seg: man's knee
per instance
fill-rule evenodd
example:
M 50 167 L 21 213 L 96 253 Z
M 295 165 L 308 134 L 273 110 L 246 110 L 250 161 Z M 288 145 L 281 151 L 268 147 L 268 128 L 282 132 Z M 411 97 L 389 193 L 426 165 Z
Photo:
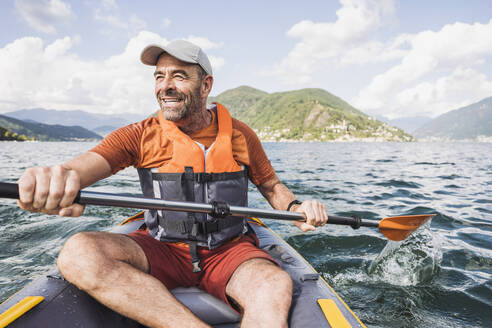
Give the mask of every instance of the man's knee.
M 276 303 L 280 300 L 284 300 L 290 304 L 290 300 L 292 295 L 293 283 L 289 274 L 274 264 L 264 259 L 254 259 L 244 263 L 233 276 L 230 281 L 226 290 L 230 296 L 241 302 L 243 306 L 253 305 L 257 305 L 263 301 L 267 303 Z
M 292 280 L 289 274 L 285 271 L 280 268 L 280 267 L 272 265 L 265 273 L 265 283 L 268 287 L 267 288 L 276 293 L 280 293 L 284 296 L 287 294 L 292 294 L 293 284 Z
M 62 275 L 69 281 L 74 283 L 79 287 L 85 289 L 92 289 L 97 280 L 97 277 L 101 275 L 105 269 L 107 261 L 104 250 L 100 245 L 98 233 L 90 232 L 81 232 L 69 238 L 61 250 L 57 260 L 57 265 Z

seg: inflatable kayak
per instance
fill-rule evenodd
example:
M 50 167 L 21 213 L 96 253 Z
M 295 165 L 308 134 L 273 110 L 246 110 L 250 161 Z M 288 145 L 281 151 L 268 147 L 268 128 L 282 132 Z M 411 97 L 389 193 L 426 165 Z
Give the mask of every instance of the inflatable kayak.
M 29 284 L 0 305 L 0 327 L 51 327 L 55 328 L 68 327 L 143 327 L 139 323 L 120 315 L 96 301 L 90 296 L 62 278 L 57 269 L 53 270 Z M 256 233 L 260 241 L 260 247 L 267 251 L 292 277 L 294 284 L 293 300 L 289 316 L 289 327 L 365 327 L 362 323 L 337 294 L 309 264 L 306 260 L 261 221 L 257 219 L 251 219 L 248 224 Z M 201 290 L 193 287 L 173 289 L 172 293 L 196 315 L 205 322 L 215 327 L 238 327 L 241 319 L 239 314 L 220 300 Z M 143 218 L 140 214 L 128 219 L 112 231 L 118 233 L 128 233 L 137 229 L 143 224 Z

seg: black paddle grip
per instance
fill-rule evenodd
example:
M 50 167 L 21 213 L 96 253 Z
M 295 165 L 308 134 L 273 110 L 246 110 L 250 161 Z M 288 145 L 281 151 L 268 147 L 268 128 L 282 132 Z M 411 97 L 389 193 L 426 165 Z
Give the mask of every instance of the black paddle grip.
M 0 182 L 0 198 L 20 199 L 19 198 L 19 191 L 18 184 L 14 183 L 12 183 Z M 78 203 L 80 199 L 80 190 L 74 200 L 74 203 Z
M 14 183 L 10 183 L 0 182 L 0 198 L 20 199 L 19 198 L 19 194 L 18 185 Z

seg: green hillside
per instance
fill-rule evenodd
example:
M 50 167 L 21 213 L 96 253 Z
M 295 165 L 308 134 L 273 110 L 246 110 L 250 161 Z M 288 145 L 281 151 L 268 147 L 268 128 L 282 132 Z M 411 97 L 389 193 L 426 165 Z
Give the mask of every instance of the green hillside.
M 410 141 L 414 138 L 399 129 L 378 121 L 357 110 L 341 99 L 322 89 L 304 89 L 270 94 L 247 86 L 243 86 L 238 88 L 226 91 L 216 97 L 209 97 L 210 102 L 217 101 L 225 105 L 231 112 L 233 116 L 243 121 L 256 130 L 262 140 L 293 140 L 316 141 L 345 140 Z
M 415 131 L 416 138 L 423 138 L 453 140 L 480 139 L 480 137 L 492 137 L 492 96 L 474 104 L 448 112 L 434 119 Z
M 30 140 L 49 141 L 64 141 L 87 140 L 101 139 L 101 137 L 97 134 L 79 126 L 48 125 L 48 124 L 26 122 L 6 116 L 0 114 L 0 127 L 11 132 L 21 136 L 22 137 Z
M 268 93 L 248 86 L 241 86 L 234 89 L 227 90 L 222 93 L 216 97 L 209 97 L 208 102 L 219 102 L 231 110 L 231 114 L 235 117 L 239 117 L 251 107 L 263 98 L 269 95 Z

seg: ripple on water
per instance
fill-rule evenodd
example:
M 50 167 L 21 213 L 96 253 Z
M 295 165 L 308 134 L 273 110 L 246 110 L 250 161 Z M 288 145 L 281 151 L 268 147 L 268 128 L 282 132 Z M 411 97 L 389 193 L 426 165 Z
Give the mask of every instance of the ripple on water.
M 441 175 L 437 177 L 440 179 L 449 180 L 453 180 L 461 178 L 464 179 L 468 179 L 469 177 L 462 176 L 454 174 L 450 174 L 452 175 Z
M 444 188 L 459 189 L 463 188 L 459 186 L 454 184 L 449 184 L 451 185 L 445 185 Z
M 422 187 L 421 185 L 415 182 L 411 182 L 402 180 L 391 179 L 386 181 L 376 183 L 374 184 L 378 186 L 389 187 L 410 188 L 417 189 Z

